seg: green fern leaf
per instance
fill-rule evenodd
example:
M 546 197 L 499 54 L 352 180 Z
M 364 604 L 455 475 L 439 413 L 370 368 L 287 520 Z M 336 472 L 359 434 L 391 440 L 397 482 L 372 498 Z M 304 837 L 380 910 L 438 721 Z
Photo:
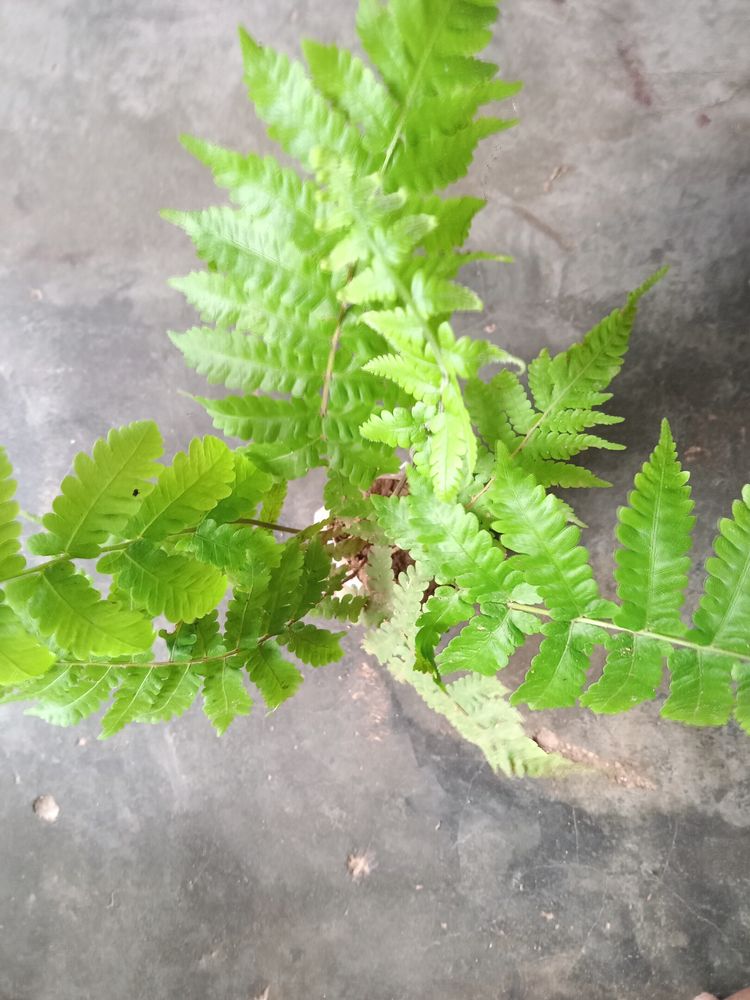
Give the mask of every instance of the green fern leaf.
M 525 703 L 532 709 L 572 706 L 583 688 L 593 645 L 606 641 L 606 634 L 602 629 L 585 623 L 554 621 L 543 626 L 544 639 L 523 683 L 514 693 L 510 700 L 513 705 Z
M 303 577 L 305 554 L 297 540 L 293 539 L 283 545 L 279 565 L 273 568 L 269 588 L 269 595 L 266 606 L 266 632 L 271 635 L 280 632 L 297 610 L 300 600 L 299 590 Z
M 142 538 L 158 541 L 170 535 L 194 526 L 221 500 L 230 495 L 234 481 L 234 461 L 228 447 L 218 438 L 208 436 L 191 441 L 188 453 L 182 452 L 175 455 L 172 465 L 163 471 L 155 488 L 145 500 L 137 514 L 127 527 L 127 537 Z
M 150 668 L 128 667 L 120 671 L 121 682 L 115 693 L 110 707 L 103 717 L 101 730 L 99 738 L 103 740 L 110 738 L 130 723 L 135 721 L 142 715 L 148 713 L 159 691 L 160 685 L 156 671 Z
M 57 683 L 48 685 L 43 693 L 35 695 L 29 691 L 26 697 L 35 697 L 37 703 L 27 710 L 25 714 L 40 718 L 51 724 L 63 727 L 76 725 L 99 710 L 109 698 L 112 690 L 120 682 L 120 672 L 116 666 L 106 666 L 79 668 L 65 667 L 61 665 L 53 671 L 57 676 Z
M 348 123 L 343 114 L 337 110 L 316 91 L 300 64 L 292 61 L 285 56 L 259 44 L 245 31 L 241 29 L 240 34 L 245 71 L 245 81 L 257 113 L 267 123 L 269 135 L 281 144 L 285 151 L 305 165 L 310 165 L 310 154 L 319 147 L 354 162 L 361 160 L 361 137 L 359 131 Z
M 55 655 L 29 635 L 9 606 L 0 603 L 0 685 L 16 685 L 49 671 L 55 661 Z
M 489 533 L 480 529 L 478 519 L 460 504 L 442 501 L 413 478 L 411 496 L 393 500 L 375 496 L 371 498 L 380 525 L 394 542 L 411 553 L 435 579 L 438 584 L 456 584 L 464 591 L 467 599 L 479 602 L 501 600 L 504 596 L 502 577 L 503 551 L 495 545 Z
M 282 167 L 272 156 L 261 157 L 256 154 L 243 155 L 203 141 L 191 136 L 182 136 L 181 141 L 184 147 L 211 170 L 216 184 L 229 190 L 233 201 L 252 212 L 255 217 L 269 215 L 282 215 L 287 221 L 291 218 L 298 227 L 303 219 L 307 219 L 311 235 L 316 209 L 314 184 L 302 180 L 294 170 Z
M 388 91 L 363 62 L 349 52 L 334 45 L 325 45 L 306 39 L 302 45 L 304 54 L 310 68 L 312 79 L 319 91 L 342 113 L 355 125 L 363 129 L 366 148 L 372 153 L 377 153 L 388 140 L 387 133 L 388 123 L 397 117 L 398 107 Z
M 428 191 L 449 184 L 465 173 L 479 138 L 504 126 L 495 119 L 472 120 L 480 105 L 509 96 L 519 87 L 491 80 L 496 68 L 473 57 L 490 41 L 490 27 L 497 14 L 497 3 L 484 0 L 436 0 L 418 3 L 395 0 L 386 9 L 376 0 L 364 0 L 360 5 L 356 24 L 366 50 L 383 76 L 399 105 L 398 116 L 393 120 L 381 172 L 388 171 L 394 187 L 402 183 L 414 190 Z
M 304 663 L 317 667 L 340 661 L 345 652 L 341 647 L 341 639 L 346 633 L 342 632 L 334 633 L 310 624 L 297 622 L 284 631 L 279 638 L 280 643 L 285 646 Z
M 227 588 L 227 579 L 217 568 L 179 554 L 170 555 L 145 540 L 133 543 L 124 550 L 106 555 L 97 565 L 100 571 L 114 576 L 119 590 L 127 594 L 136 607 L 145 608 L 153 618 L 163 614 L 171 622 L 192 622 L 210 612 L 223 598 Z
M 315 615 L 325 619 L 331 619 L 354 624 L 358 622 L 366 605 L 367 599 L 362 595 L 345 594 L 341 596 L 326 597 L 315 607 Z
M 578 544 L 581 530 L 567 522 L 566 511 L 555 497 L 545 494 L 544 489 L 511 460 L 502 445 L 498 445 L 498 456 L 494 482 L 490 492 L 485 497 L 485 503 L 494 517 L 493 528 L 501 533 L 502 544 L 519 554 L 516 558 L 528 583 L 538 589 L 553 617 L 566 620 L 592 612 L 599 602 L 598 588 L 593 577 L 586 550 Z
M 714 543 L 714 555 L 706 562 L 707 576 L 704 593 L 694 616 L 694 626 L 688 637 L 708 649 L 677 649 L 670 655 L 669 665 L 672 676 L 669 697 L 661 713 L 666 717 L 695 725 L 720 725 L 726 722 L 732 710 L 733 698 L 731 687 L 732 672 L 736 664 L 743 672 L 745 660 L 750 654 L 750 486 L 744 486 L 741 498 L 732 505 L 733 518 L 720 520 L 718 535 Z
M 459 591 L 450 587 L 439 587 L 428 599 L 417 621 L 417 630 L 415 639 L 416 669 L 437 674 L 435 650 L 445 632 L 473 616 L 473 605 L 465 600 Z
M 210 516 L 215 523 L 221 524 L 253 516 L 258 505 L 274 488 L 274 480 L 269 474 L 257 468 L 249 458 L 240 451 L 234 451 L 232 455 L 234 464 L 234 480 L 231 493 L 210 510 Z M 275 520 L 275 516 L 268 519 Z
M 191 540 L 191 547 L 200 561 L 230 572 L 240 584 L 251 583 L 257 573 L 263 569 L 277 566 L 281 558 L 282 549 L 275 541 L 269 532 L 261 529 L 232 524 L 218 525 L 211 518 L 207 518 L 197 529 Z
M 12 468 L 4 449 L 0 447 L 0 581 L 16 576 L 24 569 L 25 560 L 20 551 L 21 526 L 18 520 L 19 507 L 14 499 L 16 484 L 12 477 Z
M 682 471 L 668 423 L 663 420 L 659 444 L 635 480 L 635 488 L 629 497 L 629 505 L 619 511 L 617 536 L 621 547 L 616 551 L 618 592 L 622 604 L 613 618 L 617 625 L 635 631 L 648 631 L 677 636 L 686 631 L 679 615 L 688 581 L 690 537 L 694 521 L 687 473 Z M 641 701 L 652 698 L 661 680 L 661 663 L 664 650 L 659 644 L 634 636 L 609 641 L 610 654 L 601 680 L 586 692 L 581 703 L 595 711 L 617 712 L 626 710 Z
M 320 435 L 320 419 L 316 408 L 309 400 L 297 399 L 274 399 L 258 396 L 228 397 L 220 400 L 198 399 L 208 412 L 216 427 L 222 430 L 225 434 L 260 443 L 274 443 L 282 440 L 287 447 L 292 444 L 298 447 L 314 442 Z
M 147 710 L 141 711 L 136 721 L 143 723 L 156 723 L 169 721 L 182 715 L 192 706 L 200 690 L 203 679 L 194 667 L 188 664 L 175 663 L 174 666 L 154 671 L 158 687 Z
M 517 776 L 551 774 L 567 765 L 561 757 L 546 754 L 524 731 L 521 716 L 507 701 L 505 688 L 494 678 L 473 674 L 446 685 L 437 685 L 431 675 L 414 671 L 417 618 L 429 576 L 417 567 L 410 567 L 400 578 L 395 588 L 393 604 L 394 612 L 390 620 L 367 634 L 363 646 L 386 666 L 397 681 L 411 685 L 429 707 L 446 718 L 461 736 L 478 747 L 496 772 Z
M 74 462 L 74 475 L 66 477 L 61 486 L 61 494 L 53 503 L 53 511 L 42 518 L 48 533 L 36 537 L 32 547 L 38 554 L 53 555 L 63 553 L 84 558 L 94 557 L 110 535 L 122 537 L 128 523 L 147 495 L 154 489 L 150 480 L 162 470 L 154 461 L 162 453 L 162 440 L 156 425 L 150 421 L 143 421 L 110 431 L 106 439 L 99 439 L 95 444 L 91 456 L 80 452 Z
M 284 659 L 276 643 L 269 641 L 251 651 L 247 664 L 248 673 L 251 680 L 260 691 L 269 710 L 273 711 L 297 691 L 303 680 L 301 673 L 290 663 Z
M 210 384 L 222 384 L 231 389 L 238 389 L 247 394 L 255 391 L 289 393 L 295 396 L 312 396 L 320 390 L 328 352 L 328 344 L 307 341 L 293 346 L 248 336 L 235 330 L 215 330 L 203 327 L 192 329 L 180 334 L 170 333 L 170 339 L 182 352 L 188 365 L 204 376 Z
M 150 648 L 154 637 L 151 624 L 138 613 L 122 607 L 111 601 L 104 601 L 85 576 L 76 572 L 72 562 L 62 562 L 51 566 L 42 572 L 15 581 L 8 586 L 6 593 L 10 604 L 33 623 L 41 636 L 54 639 L 56 645 L 79 659 L 95 656 L 129 656 Z
M 488 606 L 487 612 L 473 617 L 457 636 L 451 640 L 438 657 L 438 665 L 442 674 L 467 670 L 493 677 L 499 670 L 506 666 L 512 653 L 524 643 L 527 634 L 515 623 L 519 615 L 504 606 Z
M 220 737 L 238 716 L 246 716 L 250 714 L 253 702 L 245 686 L 242 670 L 224 661 L 213 666 L 206 675 L 203 686 L 204 712 L 216 730 Z

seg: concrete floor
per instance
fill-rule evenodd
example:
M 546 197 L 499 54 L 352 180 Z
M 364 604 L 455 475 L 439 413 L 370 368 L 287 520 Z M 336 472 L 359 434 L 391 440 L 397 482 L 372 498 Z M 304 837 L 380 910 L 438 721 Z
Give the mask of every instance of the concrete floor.
M 724 995 L 750 980 L 750 742 L 733 728 L 704 733 L 657 721 L 654 705 L 610 721 L 575 713 L 549 713 L 537 722 L 648 777 L 654 790 L 629 789 L 588 777 L 552 783 L 512 782 L 494 776 L 478 756 L 362 655 L 354 637 L 344 665 L 315 673 L 294 700 L 270 718 L 258 711 L 218 741 L 199 713 L 163 728 L 135 728 L 102 745 L 92 724 L 79 731 L 54 730 L 13 706 L 0 709 L 0 1000 L 250 1000 L 267 994 L 269 1000 L 686 1000 L 705 987 Z M 514 253 L 515 267 L 475 269 L 469 279 L 484 296 L 500 342 L 529 357 L 542 345 L 565 346 L 662 261 L 673 264 L 671 275 L 648 299 L 616 398 L 627 454 L 602 456 L 595 468 L 616 485 L 579 503 L 602 580 L 610 573 L 613 512 L 668 414 L 690 468 L 701 522 L 695 560 L 705 557 L 716 520 L 750 476 L 748 345 L 749 128 L 748 0 L 600 0 L 508 0 L 495 52 L 509 76 L 527 81 L 517 103 L 523 126 L 486 143 L 470 181 L 491 201 L 474 231 L 475 244 Z M 2 25 L 0 185 L 0 434 L 20 472 L 22 504 L 44 509 L 75 452 L 112 425 L 152 415 L 174 449 L 207 426 L 200 412 L 175 390 L 195 385 L 164 334 L 193 320 L 165 279 L 193 264 L 187 241 L 157 217 L 158 207 L 201 207 L 215 198 L 207 177 L 176 143 L 182 130 L 239 147 L 268 148 L 243 96 L 236 24 L 290 51 L 302 33 L 352 43 L 354 2 L 234 0 L 3 0 Z M 43 791 L 55 795 L 63 811 L 53 827 L 37 821 L 30 804 Z M 369 850 L 376 867 L 360 885 L 347 877 L 347 854 Z M 320 502 L 313 488 L 297 491 L 288 516 L 303 521 Z

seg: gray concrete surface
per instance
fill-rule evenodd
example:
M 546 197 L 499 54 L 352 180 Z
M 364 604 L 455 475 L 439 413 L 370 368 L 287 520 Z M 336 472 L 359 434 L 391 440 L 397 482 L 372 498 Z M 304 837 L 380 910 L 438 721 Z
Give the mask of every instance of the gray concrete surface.
M 77 732 L 51 729 L 12 706 L 0 709 L 0 999 L 5 1000 L 247 1000 L 267 994 L 269 1000 L 683 1000 L 706 988 L 725 994 L 750 981 L 750 744 L 736 729 L 701 733 L 658 721 L 654 705 L 613 720 L 557 712 L 535 721 L 650 778 L 654 790 L 627 789 L 593 777 L 554 783 L 511 782 L 493 776 L 477 755 L 360 654 L 354 637 L 344 665 L 311 675 L 298 697 L 271 718 L 257 712 L 218 741 L 198 713 L 164 728 L 135 728 L 102 745 L 92 724 Z M 525 0 L 509 0 L 494 50 L 509 76 L 524 78 L 520 128 L 486 144 L 470 181 L 491 201 L 475 229 L 474 242 L 514 253 L 515 267 L 472 271 L 499 341 L 528 357 L 542 345 L 565 346 L 664 260 L 673 272 L 647 302 L 616 400 L 628 453 L 597 462 L 615 488 L 580 501 L 597 567 L 608 575 L 614 509 L 667 414 L 687 456 L 701 519 L 695 565 L 705 556 L 716 519 L 750 476 L 748 439 L 748 160 L 750 11 L 745 0 Z M 243 96 L 235 28 L 240 21 L 290 52 L 302 33 L 352 42 L 354 2 L 233 0 L 4 0 L 2 6 L 0 189 L 0 434 L 19 470 L 23 505 L 43 509 L 74 453 L 112 424 L 150 415 L 160 420 L 172 449 L 207 427 L 201 413 L 175 391 L 194 384 L 164 334 L 193 320 L 164 280 L 193 264 L 187 242 L 156 216 L 160 206 L 199 207 L 215 198 L 209 180 L 176 143 L 181 130 L 240 147 L 268 148 Z M 34 797 L 51 792 L 63 808 L 57 824 L 45 827 L 31 812 Z M 375 870 L 359 885 L 349 879 L 344 862 L 351 851 L 371 851 Z M 297 491 L 288 516 L 303 520 L 319 503 L 313 489 Z

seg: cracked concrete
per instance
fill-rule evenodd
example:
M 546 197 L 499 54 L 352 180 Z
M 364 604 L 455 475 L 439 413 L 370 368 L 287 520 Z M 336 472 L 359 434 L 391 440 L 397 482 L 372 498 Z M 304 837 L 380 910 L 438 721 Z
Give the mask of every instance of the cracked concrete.
M 354 635 L 344 664 L 311 674 L 297 698 L 271 717 L 256 711 L 218 742 L 198 712 L 162 729 L 134 728 L 106 744 L 95 742 L 96 725 L 57 731 L 11 706 L 1 709 L 0 1000 L 131 1000 L 146 996 L 195 1000 L 290 1000 L 575 1000 L 686 1000 L 706 988 L 722 996 L 746 984 L 750 962 L 750 743 L 736 729 L 696 732 L 659 720 L 654 705 L 611 720 L 576 712 L 543 713 L 534 721 L 651 779 L 655 789 L 624 789 L 598 776 L 537 783 L 499 779 L 412 695 L 361 656 Z M 627 420 L 616 432 L 629 451 L 597 457 L 596 471 L 615 485 L 578 502 L 601 581 L 610 579 L 613 513 L 668 415 L 691 472 L 700 520 L 690 598 L 695 601 L 714 526 L 748 476 L 748 285 L 750 82 L 747 65 L 750 13 L 744 0 L 581 3 L 576 0 L 508 0 L 493 52 L 508 76 L 527 83 L 515 101 L 522 125 L 486 143 L 465 186 L 489 199 L 471 240 L 515 255 L 513 267 L 473 266 L 468 280 L 485 297 L 487 313 L 466 326 L 494 324 L 493 338 L 523 356 L 568 345 L 663 261 L 673 270 L 645 304 L 613 405 Z M 141 417 L 157 418 L 172 450 L 208 427 L 201 412 L 175 390 L 197 387 L 164 334 L 194 321 L 164 280 L 194 264 L 187 241 L 157 217 L 159 207 L 199 207 L 217 199 L 205 172 L 179 148 L 184 131 L 241 148 L 271 150 L 244 98 L 235 28 L 240 23 L 291 53 L 301 35 L 353 42 L 353 3 L 317 0 L 111 1 L 7 0 L 2 7 L 0 190 L 0 403 L 4 439 L 19 473 L 22 505 L 35 511 L 47 506 L 73 454 L 112 425 Z M 316 480 L 293 496 L 288 517 L 304 522 L 320 503 Z M 31 804 L 42 793 L 52 793 L 62 809 L 56 824 L 40 824 Z M 370 852 L 376 866 L 357 884 L 346 872 L 351 853 Z

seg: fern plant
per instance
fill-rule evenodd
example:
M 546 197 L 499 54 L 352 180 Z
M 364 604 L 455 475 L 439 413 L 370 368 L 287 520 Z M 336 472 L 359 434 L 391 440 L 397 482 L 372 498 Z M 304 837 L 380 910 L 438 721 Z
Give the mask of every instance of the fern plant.
M 732 715 L 750 732 L 750 486 L 719 527 L 702 598 L 689 626 L 682 612 L 689 562 L 692 500 L 667 422 L 617 518 L 616 603 L 602 598 L 580 538 L 582 525 L 571 506 L 549 490 L 608 486 L 577 457 L 591 449 L 619 449 L 601 430 L 621 420 L 604 409 L 629 343 L 640 299 L 665 273 L 654 274 L 579 342 L 553 357 L 545 349 L 529 365 L 487 340 L 457 335 L 456 313 L 483 308 L 476 294 L 455 279 L 467 263 L 508 257 L 462 249 L 481 200 L 441 193 L 467 172 L 478 141 L 515 123 L 479 110 L 513 96 L 520 86 L 497 79 L 497 67 L 477 56 L 490 40 L 497 0 L 361 0 L 356 25 L 370 64 L 335 46 L 304 43 L 305 67 L 241 34 L 246 84 L 257 112 L 296 168 L 187 137 L 183 143 L 229 192 L 232 205 L 164 215 L 188 233 L 205 267 L 173 282 L 200 314 L 202 325 L 170 336 L 192 368 L 231 393 L 199 398 L 219 431 L 242 442 L 231 448 L 219 437 L 197 439 L 164 466 L 159 431 L 150 421 L 118 428 L 79 457 L 24 555 L 10 461 L 0 452 L 0 700 L 32 702 L 29 712 L 59 725 L 74 724 L 105 707 L 101 735 L 110 736 L 131 722 L 163 722 L 184 713 L 198 697 L 219 734 L 252 707 L 251 689 L 272 711 L 299 689 L 304 672 L 341 659 L 344 632 L 357 622 L 365 628 L 364 646 L 507 774 L 545 774 L 567 765 L 528 738 L 520 710 L 583 705 L 597 713 L 619 713 L 658 695 L 666 662 L 671 686 L 661 714 L 692 725 L 724 725 Z M 279 524 L 288 484 L 323 466 L 325 515 L 302 529 Z M 529 639 L 539 645 L 525 680 L 510 695 L 496 675 Z M 603 674 L 591 683 L 590 654 L 599 645 L 607 651 Z

